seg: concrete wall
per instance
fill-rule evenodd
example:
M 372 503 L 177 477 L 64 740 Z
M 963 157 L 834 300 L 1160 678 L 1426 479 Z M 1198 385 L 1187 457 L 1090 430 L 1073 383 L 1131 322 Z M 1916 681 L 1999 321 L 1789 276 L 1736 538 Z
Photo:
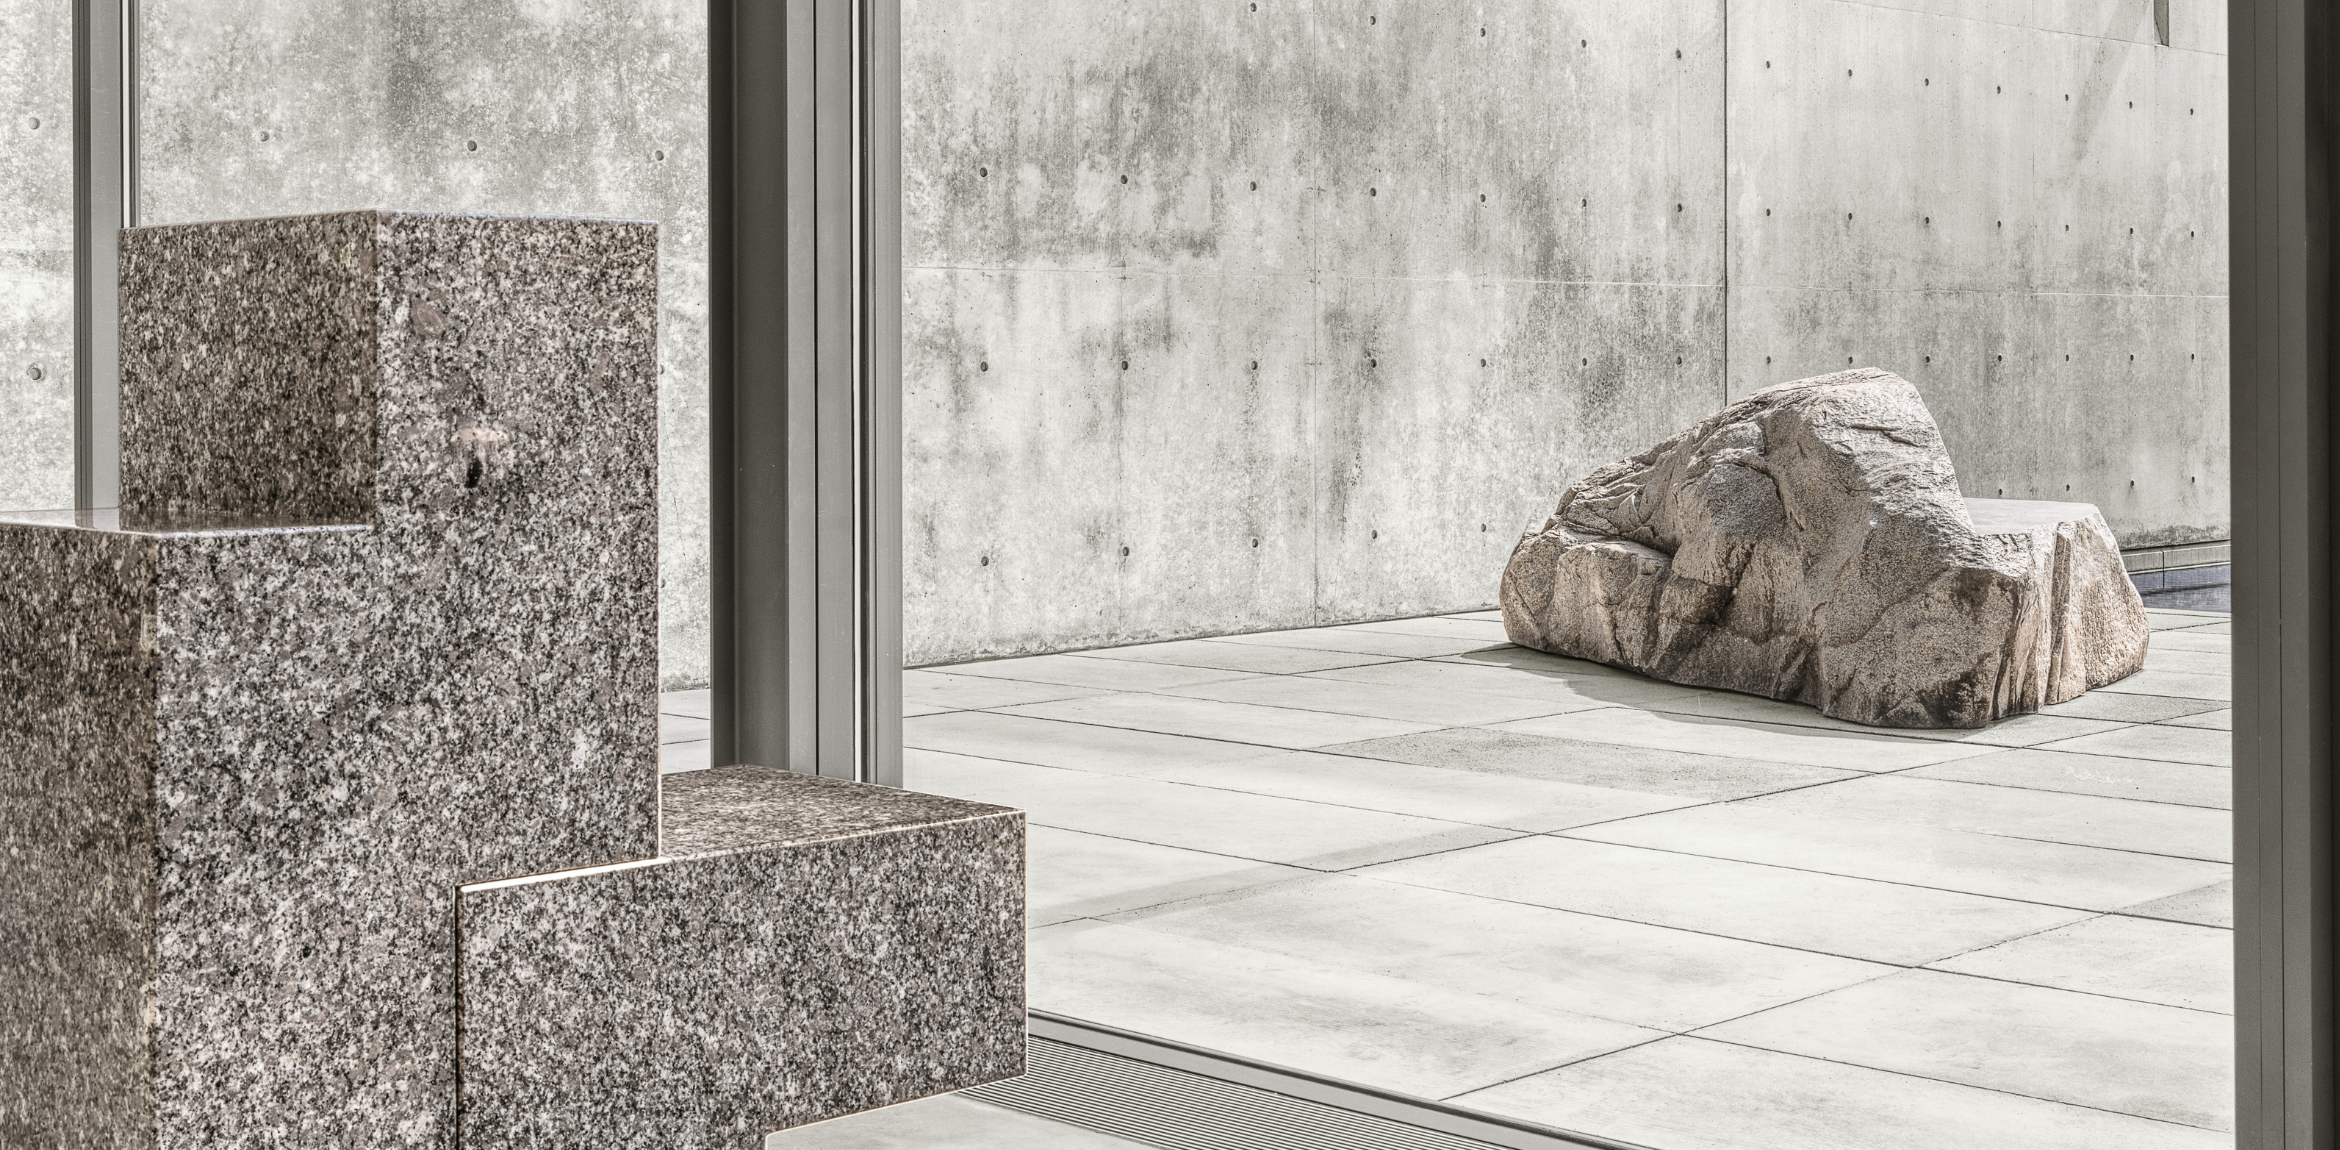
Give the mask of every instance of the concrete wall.
M 71 117 L 72 38 L 71 5 L 53 0 L 0 0 L 0 508 L 64 508 L 72 502 L 73 396 L 73 159 Z
M 904 0 L 907 337 L 906 621 L 914 664 L 1465 608 L 1487 603 L 1508 548 L 1573 479 L 1756 387 L 1860 361 L 1900 370 L 1927 392 L 1971 493 L 2092 499 L 2131 546 L 2226 536 L 2224 7 L 2215 0 L 2171 0 L 2170 46 L 2159 46 L 2150 0 L 1408 0 Z M 673 687 L 705 681 L 704 8 L 693 0 L 144 0 L 144 218 L 154 222 L 369 206 L 626 216 L 665 222 L 662 435 L 664 680 Z M 0 0 L 0 357 L 0 505 L 61 505 L 71 495 L 69 5 Z
M 143 219 L 155 223 L 365 207 L 638 218 L 661 221 L 661 471 L 663 680 L 670 686 L 698 685 L 706 678 L 705 5 L 688 0 L 143 0 L 141 38 Z
M 2160 47 L 2149 0 L 1984 5 L 1980 0 L 1482 0 L 1466 3 L 905 0 L 907 291 L 907 635 L 913 664 L 1484 606 L 1511 545 L 1572 480 L 1757 387 L 1858 362 L 1902 371 L 1933 404 L 1970 492 L 2093 500 L 2130 545 L 2225 537 L 2223 8 L 2213 0 L 2172 0 L 2172 45 Z
M 2226 89 L 2224 5 L 2200 0 L 2172 2 L 2171 46 L 2159 46 L 2150 0 L 2019 4 L 1733 0 L 1730 122 L 1731 394 L 1861 361 L 1902 372 L 1928 397 L 1969 495 L 2094 501 L 2128 547 L 2228 537 Z
M 1375 5 L 1364 0 L 1006 4 L 990 0 L 910 0 L 905 9 L 907 288 L 906 634 L 913 663 L 1415 613 L 1484 602 L 1518 532 L 1578 473 L 1667 433 L 1715 406 L 1723 396 L 1722 13 L 1712 0 Z

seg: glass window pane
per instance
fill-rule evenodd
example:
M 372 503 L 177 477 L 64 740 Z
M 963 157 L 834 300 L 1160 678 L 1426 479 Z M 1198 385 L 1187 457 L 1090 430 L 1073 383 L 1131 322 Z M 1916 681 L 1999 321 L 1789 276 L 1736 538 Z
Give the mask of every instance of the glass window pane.
M 2226 21 L 2219 0 L 2016 6 L 1965 2 L 1340 4 L 912 0 L 904 6 L 907 784 L 1032 811 L 1032 1005 L 1057 1014 L 1392 1092 L 1651 1146 L 2207 1145 L 2231 1122 Z M 1547 532 L 1565 493 L 1601 473 L 1774 386 L 1875 367 L 1881 416 L 1829 415 L 1877 441 L 1832 474 L 1810 462 L 1846 444 L 1754 407 L 1714 430 L 1696 467 L 1618 479 Z M 978 1147 L 1031 1136 L 982 1106 L 1067 1116 L 1011 1086 L 781 1137 L 776 1146 L 916 1144 L 921 1126 L 959 1123 Z M 1940 512 L 1917 543 L 1911 509 L 1838 497 L 1920 459 Z M 1952 586 L 1971 577 L 2043 609 L 2028 623 Z M 1497 600 L 1514 569 L 1545 588 Z

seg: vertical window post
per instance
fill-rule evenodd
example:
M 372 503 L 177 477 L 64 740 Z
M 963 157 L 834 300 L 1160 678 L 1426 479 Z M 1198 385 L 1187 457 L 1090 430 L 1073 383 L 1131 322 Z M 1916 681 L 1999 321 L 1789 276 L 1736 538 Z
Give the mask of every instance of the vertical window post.
M 2234 541 L 2234 776 L 2238 1145 L 2249 1150 L 2326 1150 L 2334 1141 L 2332 786 L 2334 675 L 2334 496 L 2340 477 L 2332 454 L 2336 243 L 2340 243 L 2340 191 L 2333 182 L 2340 155 L 2340 14 L 2317 0 L 2236 0 L 2230 7 L 2232 438 Z
M 710 300 L 712 761 L 759 764 L 898 786 L 900 685 L 900 320 L 898 0 L 788 0 L 770 5 L 710 0 Z
M 134 224 L 136 167 L 133 50 L 136 20 L 135 0 L 74 0 L 73 108 L 75 208 L 74 500 L 82 508 L 111 506 L 118 502 L 118 232 Z

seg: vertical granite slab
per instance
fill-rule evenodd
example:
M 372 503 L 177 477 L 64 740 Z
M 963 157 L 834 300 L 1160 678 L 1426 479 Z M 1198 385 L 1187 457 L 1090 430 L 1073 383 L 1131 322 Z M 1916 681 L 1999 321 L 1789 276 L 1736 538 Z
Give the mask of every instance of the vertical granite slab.
M 13 1040 L 0 1053 L 0 1103 L 48 1125 L 34 1144 L 234 1147 L 451 1146 L 456 1133 L 455 888 L 485 879 L 639 859 L 656 853 L 655 229 L 646 224 L 365 213 L 135 230 L 123 236 L 123 520 L 31 521 L 0 532 L 0 614 L 46 618 L 64 601 L 143 596 L 144 662 L 115 660 L 98 683 L 59 695 L 39 681 L 90 643 L 78 629 L 12 629 L 0 637 L 0 696 L 42 700 L 0 713 L 12 761 L 55 762 L 51 775 L 88 780 L 86 828 L 14 814 L 55 800 L 11 796 L 6 889 L 71 882 L 75 837 L 152 835 L 151 849 L 115 851 L 100 884 L 121 884 L 101 916 L 151 948 L 150 968 L 81 1005 L 99 979 L 15 1009 L 36 1020 L 71 1011 L 147 1019 L 124 1060 L 101 1042 L 77 1065 Z M 78 973 L 111 977 L 66 911 L 11 896 L 8 926 L 71 948 Z M 63 556 L 130 555 L 110 576 Z M 93 1086 L 147 1077 L 151 1097 Z
M 0 706 L 0 1146 L 113 1148 L 150 1145 L 155 1096 L 145 1062 L 153 1006 L 155 846 L 151 793 L 155 738 L 154 547 L 133 537 L 0 524 Z
M 666 780 L 664 856 L 644 863 L 472 885 L 461 892 L 463 1145 L 470 1150 L 581 1147 L 754 1150 L 767 1132 L 1013 1076 L 1023 1065 L 1024 816 L 1006 808 L 754 767 L 727 767 Z

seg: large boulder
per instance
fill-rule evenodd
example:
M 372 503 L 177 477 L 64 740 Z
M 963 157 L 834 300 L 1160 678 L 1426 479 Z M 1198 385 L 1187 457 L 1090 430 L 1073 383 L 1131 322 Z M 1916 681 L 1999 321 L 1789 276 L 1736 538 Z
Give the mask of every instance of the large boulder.
M 1641 455 L 1603 467 L 1570 488 L 1549 520 L 1518 544 L 1502 578 L 1501 603 L 1508 636 L 1523 646 L 1623 667 L 1661 679 L 1808 703 L 1831 717 L 1890 728 L 1971 728 L 2065 700 L 2140 670 L 2150 634 L 2142 602 L 2123 570 L 2115 537 L 2092 504 L 1964 499 L 1938 430 L 1913 385 L 1889 372 L 1863 368 L 1774 386 L 1736 402 Z

